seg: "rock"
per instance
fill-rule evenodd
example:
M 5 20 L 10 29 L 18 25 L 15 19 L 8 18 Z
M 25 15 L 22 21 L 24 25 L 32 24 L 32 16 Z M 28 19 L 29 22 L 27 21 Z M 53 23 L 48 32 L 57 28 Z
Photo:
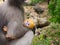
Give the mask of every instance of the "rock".
M 36 27 L 41 28 L 47 26 L 51 23 L 49 22 L 48 21 L 46 17 L 42 18 L 39 18 L 38 21 L 38 26 Z
M 37 14 L 42 14 L 44 11 L 44 9 L 40 7 L 36 6 L 35 5 L 34 9 Z

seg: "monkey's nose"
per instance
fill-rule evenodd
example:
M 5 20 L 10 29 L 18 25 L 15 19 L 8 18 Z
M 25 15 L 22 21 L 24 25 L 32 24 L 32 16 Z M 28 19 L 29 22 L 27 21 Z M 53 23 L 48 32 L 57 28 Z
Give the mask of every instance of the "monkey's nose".
M 14 36 L 6 35 L 6 39 L 9 40 L 14 40 L 16 38 Z

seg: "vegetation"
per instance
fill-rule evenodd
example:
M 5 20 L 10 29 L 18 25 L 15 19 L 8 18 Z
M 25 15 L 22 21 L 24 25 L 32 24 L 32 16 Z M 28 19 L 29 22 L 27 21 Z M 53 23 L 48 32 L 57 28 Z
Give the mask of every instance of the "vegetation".
M 42 33 L 38 36 L 35 36 L 33 40 L 32 45 L 53 45 L 51 44 L 56 45 L 60 45 L 60 25 L 57 23 L 51 23 L 49 27 L 48 26 L 46 30 L 45 28 L 45 32 L 44 31 L 44 30 L 41 31 L 44 32 L 44 34 Z M 45 36 L 46 34 L 46 38 Z
M 49 19 L 53 22 L 57 22 L 60 23 L 60 0 L 51 0 L 49 6 L 49 14 L 51 15 L 51 19 Z
M 39 2 L 43 2 L 45 0 L 31 0 L 31 4 L 34 4 L 32 5 L 39 3 Z

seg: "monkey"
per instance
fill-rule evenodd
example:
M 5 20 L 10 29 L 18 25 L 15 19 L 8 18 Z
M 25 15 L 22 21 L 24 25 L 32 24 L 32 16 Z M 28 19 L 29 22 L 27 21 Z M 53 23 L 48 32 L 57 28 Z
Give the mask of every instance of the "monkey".
M 31 45 L 32 41 L 32 40 L 34 36 L 33 32 L 31 30 L 27 32 L 22 38 L 15 40 L 12 41 L 7 44 L 11 45 Z
M 31 41 L 34 36 L 34 35 L 32 31 L 27 32 L 21 39 L 15 40 L 14 41 L 8 43 L 9 45 L 30 45 L 31 44 Z M 3 28 L 4 31 L 7 32 L 7 27 L 5 26 Z M 28 39 L 26 40 L 26 39 Z M 16 43 L 16 42 L 18 42 Z M 34 29 L 35 29 L 35 28 Z M 30 37 L 30 38 L 29 38 Z M 30 41 L 29 40 L 30 40 Z M 21 42 L 21 43 L 20 43 Z M 29 43 L 30 42 L 30 43 Z
M 11 45 L 15 45 L 19 44 L 20 45 L 20 44 L 21 41 L 22 44 L 21 45 L 30 45 L 28 44 L 27 44 L 28 42 L 31 43 L 32 39 L 34 34 L 32 33 L 32 29 L 26 28 L 28 27 L 23 26 L 24 18 L 24 10 L 22 5 L 23 5 L 25 0 L 7 0 L 3 2 L 4 3 L 0 5 L 0 28 L 2 29 L 3 26 L 7 26 L 7 32 L 5 36 L 3 31 L 2 33 L 4 36 L 6 40 L 7 41 L 7 39 L 14 40 L 10 42 L 9 40 L 7 43 Z M 26 43 L 26 44 L 23 44 L 24 43 Z M 26 38 L 25 36 L 26 34 Z M 8 42 L 9 42 L 10 43 L 8 43 Z M 14 42 L 15 42 L 15 43 L 14 44 Z M 17 43 L 16 44 L 16 42 L 17 42 Z M 25 41 L 26 41 L 26 42 L 25 42 Z
M 0 22 L 2 21 L 3 22 L 1 26 L 3 25 L 6 25 L 8 29 L 7 34 L 6 34 L 6 37 L 12 36 L 11 37 L 16 37 L 17 38 L 17 37 L 20 37 L 26 33 L 29 29 L 23 26 L 23 21 L 24 21 L 24 14 L 23 13 L 25 12 L 23 11 L 23 7 L 21 6 L 24 1 L 24 0 L 7 0 L 0 6 L 1 8 L 0 9 L 2 13 L 1 14 L 0 18 L 2 18 L 2 20 Z M 2 8 L 3 7 L 3 8 Z M 3 20 L 3 21 L 2 20 Z M 0 24 L 1 24 L 1 23 Z M 14 32 L 15 32 L 15 33 Z M 18 33 L 19 32 L 19 33 Z M 21 33 L 21 34 L 20 33 Z M 18 34 L 18 35 L 17 35 Z

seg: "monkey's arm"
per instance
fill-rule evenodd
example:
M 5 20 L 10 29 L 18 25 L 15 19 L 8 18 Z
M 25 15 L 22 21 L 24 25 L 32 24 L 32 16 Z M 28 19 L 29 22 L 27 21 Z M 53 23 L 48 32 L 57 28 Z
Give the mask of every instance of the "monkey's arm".
M 16 21 L 10 21 L 7 26 L 7 31 L 6 38 L 10 38 L 15 39 L 15 31 L 18 31 L 16 29 L 18 24 L 17 23 Z
M 23 36 L 23 34 L 24 36 L 26 32 L 30 30 L 29 28 L 22 26 L 24 25 L 20 23 L 20 24 L 19 26 L 17 21 L 10 21 L 7 26 L 7 31 L 6 38 L 16 39 L 15 38 L 17 39 Z
M 29 31 L 21 38 L 12 42 L 12 43 L 9 44 L 12 45 L 30 45 L 34 36 L 33 32 L 31 30 Z

